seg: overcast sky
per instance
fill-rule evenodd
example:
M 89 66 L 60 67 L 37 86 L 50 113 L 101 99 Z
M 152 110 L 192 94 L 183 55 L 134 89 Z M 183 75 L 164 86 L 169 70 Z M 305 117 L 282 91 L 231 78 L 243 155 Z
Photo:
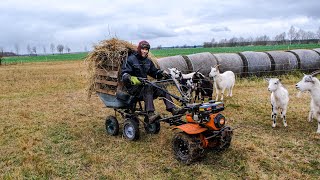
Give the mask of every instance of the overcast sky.
M 15 45 L 19 45 L 20 53 L 26 53 L 27 45 L 36 46 L 39 53 L 43 53 L 43 45 L 49 53 L 49 47 L 50 43 L 66 45 L 70 47 L 72 51 L 84 51 L 85 46 L 89 51 L 94 44 L 102 40 L 116 37 L 136 44 L 141 40 L 148 40 L 152 47 L 162 46 L 191 45 L 201 45 L 213 38 L 218 41 L 224 38 L 241 37 L 246 38 L 267 35 L 271 38 L 283 32 L 288 32 L 291 25 L 298 29 L 316 32 L 320 26 L 320 0 L 314 0 L 214 0 L 126 0 L 42 0 L 0 0 L 0 46 L 6 51 L 16 52 Z

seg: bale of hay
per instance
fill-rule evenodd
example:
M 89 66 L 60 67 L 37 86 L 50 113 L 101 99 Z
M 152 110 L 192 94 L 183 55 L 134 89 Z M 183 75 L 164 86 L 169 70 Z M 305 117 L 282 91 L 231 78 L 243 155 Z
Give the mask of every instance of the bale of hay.
M 199 69 L 199 73 L 200 72 L 206 76 L 208 76 L 211 70 L 211 66 L 214 66 L 218 64 L 216 59 L 211 53 L 207 52 L 202 52 L 204 53 L 199 53 L 188 55 L 186 56 L 187 60 L 189 60 L 192 66 L 191 72 L 198 71 Z
M 269 57 L 274 64 L 272 64 L 272 66 L 271 70 L 275 72 L 277 74 L 281 74 L 286 73 L 292 71 L 290 70 L 298 69 L 298 61 L 296 57 L 296 56 L 291 53 L 283 51 L 268 51 L 264 53 L 266 53 L 270 56 Z
M 161 58 L 158 59 L 157 62 L 161 70 L 164 70 L 168 71 L 168 68 L 172 68 L 174 67 L 176 68 L 184 73 L 186 73 L 190 71 L 189 66 L 185 60 L 183 56 L 179 55 L 175 55 L 177 56 L 172 56 Z
M 217 60 L 217 62 L 219 65 L 220 73 L 222 73 L 226 71 L 231 71 L 235 73 L 235 74 L 240 76 L 243 72 L 243 61 L 239 55 L 235 53 L 220 53 L 216 54 L 213 54 L 214 58 L 215 56 Z
M 260 76 L 265 75 L 271 72 L 271 61 L 269 57 L 266 53 L 261 52 L 257 52 L 247 51 L 245 52 L 240 52 L 239 55 L 241 56 L 244 61 L 244 70 L 243 74 L 248 75 L 253 75 Z
M 114 38 L 110 39 L 104 40 L 99 43 L 100 44 L 95 45 L 93 51 L 89 53 L 85 59 L 87 66 L 88 77 L 87 78 L 87 92 L 89 97 L 95 92 L 105 93 L 106 94 L 115 95 L 117 89 L 120 89 L 124 86 L 120 80 L 119 76 L 121 73 L 121 69 L 122 63 L 126 60 L 129 55 L 137 50 L 137 46 L 125 41 Z M 157 66 L 156 62 L 157 62 L 153 55 L 149 52 L 149 57 Z
M 297 49 L 295 50 L 291 50 L 287 51 L 290 52 L 294 54 L 297 57 L 300 69 L 301 70 L 308 72 L 315 71 L 313 70 L 318 70 L 320 67 L 320 55 L 316 52 L 312 50 L 304 49 Z

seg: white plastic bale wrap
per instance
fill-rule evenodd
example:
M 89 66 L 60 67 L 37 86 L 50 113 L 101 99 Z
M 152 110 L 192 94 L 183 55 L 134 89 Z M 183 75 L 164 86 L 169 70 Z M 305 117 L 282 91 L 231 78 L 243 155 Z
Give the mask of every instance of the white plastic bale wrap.
M 312 50 L 316 51 L 319 55 L 320 53 L 320 48 L 317 48 Z
M 320 55 L 316 52 L 312 50 L 302 49 L 297 49 L 296 50 L 292 50 L 288 51 L 291 52 L 296 55 L 297 55 L 300 61 L 300 70 L 308 71 L 312 71 L 320 69 Z
M 211 53 L 207 52 L 202 52 L 204 53 L 199 53 L 195 54 L 187 55 L 187 57 L 190 61 L 192 65 L 192 71 L 194 72 L 198 70 L 203 74 L 206 76 L 208 76 L 211 70 L 211 65 L 212 67 L 218 64 L 216 59 Z
M 247 64 L 247 72 L 243 72 L 246 73 L 249 75 L 253 75 L 260 76 L 265 74 L 270 73 L 271 69 L 271 61 L 269 57 L 266 53 L 262 52 L 257 52 L 248 51 L 244 52 L 240 52 L 239 54 L 243 56 L 246 60 Z
M 241 75 L 243 72 L 243 61 L 239 55 L 235 53 L 219 53 L 217 54 L 213 54 L 216 58 L 219 65 L 220 73 L 222 73 L 226 71 L 231 71 L 235 73 L 237 75 Z
M 178 55 L 176 56 L 172 56 L 161 58 L 158 59 L 158 64 L 161 70 L 164 70 L 168 71 L 168 68 L 172 68 L 174 67 L 183 72 L 184 73 L 188 73 L 190 70 L 189 71 L 188 66 L 185 60 L 182 56 Z
M 274 72 L 278 74 L 285 73 L 295 69 L 298 69 L 298 61 L 295 55 L 289 52 L 281 51 L 269 51 L 265 52 L 270 55 L 268 56 L 271 56 L 271 60 L 275 61 L 274 62 Z

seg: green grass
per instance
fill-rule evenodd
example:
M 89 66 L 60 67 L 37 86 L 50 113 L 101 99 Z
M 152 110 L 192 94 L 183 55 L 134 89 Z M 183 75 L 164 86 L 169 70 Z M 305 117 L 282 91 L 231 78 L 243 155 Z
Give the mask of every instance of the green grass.
M 86 91 L 86 67 L 82 61 L 61 61 L 53 62 L 18 64 L 7 66 L 0 66 L 0 93 L 0 167 L 0 179 L 319 179 L 320 159 L 320 135 L 316 133 L 317 121 L 307 122 L 307 118 L 310 104 L 310 95 L 306 93 L 299 98 L 295 96 L 296 92 L 295 85 L 304 75 L 300 72 L 295 72 L 291 74 L 279 76 L 288 89 L 290 96 L 287 118 L 288 127 L 284 128 L 279 117 L 276 128 L 272 128 L 270 98 L 270 94 L 267 90 L 267 84 L 263 78 L 258 77 L 246 78 L 237 78 L 232 98 L 226 96 L 225 101 L 226 109 L 222 112 L 227 120 L 227 124 L 235 129 L 230 148 L 222 152 L 207 150 L 204 158 L 188 166 L 181 163 L 174 158 L 172 150 L 172 139 L 177 132 L 172 130 L 172 126 L 162 122 L 159 134 L 147 134 L 140 123 L 140 139 L 135 142 L 128 141 L 121 135 L 124 120 L 118 113 L 117 117 L 121 127 L 119 136 L 108 136 L 105 131 L 105 118 L 110 115 L 114 115 L 114 110 L 105 107 L 102 101 L 94 95 L 88 101 Z M 155 106 L 157 111 L 162 114 L 167 114 L 162 100 L 155 100 Z M 171 85 L 167 90 L 176 94 L 177 90 Z
M 5 57 L 3 63 L 6 64 L 18 63 L 35 62 L 42 62 L 57 61 L 61 61 L 78 60 L 82 60 L 86 57 L 87 53 L 78 53 L 74 54 L 59 54 L 49 55 L 31 56 L 21 56 L 9 57 Z
M 181 48 L 159 49 L 152 49 L 151 52 L 155 57 L 160 58 L 169 56 L 182 55 L 186 55 L 204 52 L 219 53 L 234 53 L 246 51 L 269 51 L 280 50 L 303 49 L 309 49 L 320 48 L 320 44 L 294 44 L 292 45 L 285 45 L 263 46 L 249 46 L 227 47 L 205 48 Z M 31 62 L 41 62 L 58 61 L 81 60 L 85 59 L 88 53 L 79 53 L 75 54 L 57 54 L 53 55 L 33 56 L 23 56 L 9 57 L 5 57 L 2 64 L 11 64 Z

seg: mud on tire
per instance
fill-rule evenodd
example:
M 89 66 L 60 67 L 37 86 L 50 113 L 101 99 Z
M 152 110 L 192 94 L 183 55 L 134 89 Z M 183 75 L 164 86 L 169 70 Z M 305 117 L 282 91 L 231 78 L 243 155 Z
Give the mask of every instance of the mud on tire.
M 220 139 L 219 144 L 216 148 L 217 151 L 222 151 L 226 150 L 230 146 L 232 138 L 232 129 L 230 127 L 226 127 L 224 131 L 223 130 L 222 135 Z
M 182 163 L 189 164 L 201 157 L 203 153 L 203 147 L 202 149 L 200 142 L 199 144 L 199 139 L 197 136 L 193 135 L 189 135 L 183 132 L 179 132 L 181 133 L 176 134 L 173 139 L 172 141 L 172 145 L 174 156 L 177 160 L 181 161 Z

